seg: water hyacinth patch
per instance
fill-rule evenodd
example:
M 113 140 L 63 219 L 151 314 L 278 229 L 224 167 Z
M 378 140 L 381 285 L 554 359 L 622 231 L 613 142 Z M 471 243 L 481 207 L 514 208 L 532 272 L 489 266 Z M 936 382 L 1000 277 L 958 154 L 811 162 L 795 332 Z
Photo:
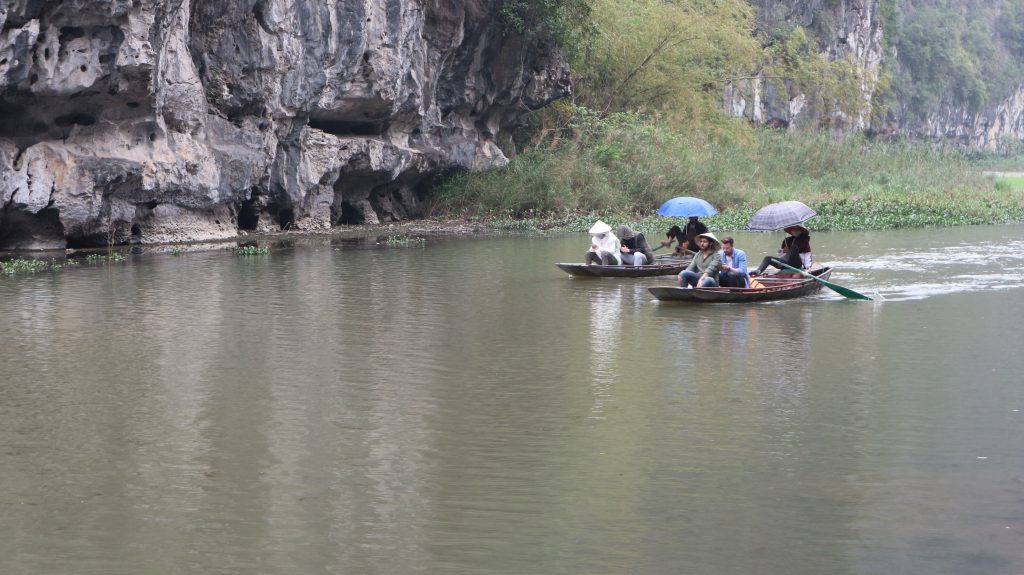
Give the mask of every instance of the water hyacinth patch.
M 403 247 L 424 246 L 426 241 L 425 238 L 398 234 L 384 236 L 383 239 L 378 239 L 378 244 L 382 244 L 391 247 Z
M 123 254 L 117 252 L 113 252 L 108 254 L 89 254 L 84 258 L 87 263 L 93 264 L 106 262 L 119 263 L 126 261 L 128 257 Z
M 228 248 L 233 251 L 238 255 L 243 256 L 257 256 L 268 255 L 272 252 L 268 246 L 245 245 L 243 246 L 235 246 Z
M 5 261 L 0 261 L 0 273 L 7 275 L 11 275 L 42 272 L 43 271 L 58 271 L 66 267 L 77 265 L 78 261 L 73 259 L 61 260 L 52 259 L 46 260 L 37 260 L 21 258 Z

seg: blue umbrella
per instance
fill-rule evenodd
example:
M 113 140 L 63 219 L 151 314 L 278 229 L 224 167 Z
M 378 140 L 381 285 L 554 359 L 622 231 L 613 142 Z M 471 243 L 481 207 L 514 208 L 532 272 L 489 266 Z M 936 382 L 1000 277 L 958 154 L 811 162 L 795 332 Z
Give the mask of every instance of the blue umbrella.
M 671 199 L 664 203 L 657 211 L 658 215 L 673 217 L 705 217 L 717 215 L 717 210 L 708 202 L 698 198 L 692 197 L 684 196 Z

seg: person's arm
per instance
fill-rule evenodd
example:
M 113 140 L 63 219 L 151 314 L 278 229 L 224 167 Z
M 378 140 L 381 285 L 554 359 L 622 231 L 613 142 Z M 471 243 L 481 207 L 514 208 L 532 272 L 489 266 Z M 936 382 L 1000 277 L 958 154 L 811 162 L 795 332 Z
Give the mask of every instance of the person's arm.
M 734 249 L 733 254 L 733 265 L 732 267 L 745 276 L 748 275 L 746 256 L 742 250 Z
M 707 266 L 706 266 L 698 284 L 701 285 L 706 278 L 712 275 L 716 275 L 720 269 L 722 264 L 720 256 L 718 252 L 715 252 Z
M 721 264 L 720 265 L 720 269 L 721 271 L 725 271 L 729 269 L 728 265 L 725 263 L 725 259 L 724 252 L 720 249 L 717 253 L 720 259 Z

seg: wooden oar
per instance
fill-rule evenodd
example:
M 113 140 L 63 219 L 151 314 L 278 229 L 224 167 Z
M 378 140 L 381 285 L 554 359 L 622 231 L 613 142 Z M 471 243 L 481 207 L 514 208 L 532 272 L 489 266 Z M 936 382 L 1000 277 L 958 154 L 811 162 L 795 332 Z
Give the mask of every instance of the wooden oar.
M 825 285 L 825 286 L 849 299 L 872 300 L 872 298 L 850 289 L 830 282 L 822 279 L 814 275 L 797 268 L 787 265 L 779 260 L 773 259 L 781 267 L 790 271 L 796 272 L 815 280 Z

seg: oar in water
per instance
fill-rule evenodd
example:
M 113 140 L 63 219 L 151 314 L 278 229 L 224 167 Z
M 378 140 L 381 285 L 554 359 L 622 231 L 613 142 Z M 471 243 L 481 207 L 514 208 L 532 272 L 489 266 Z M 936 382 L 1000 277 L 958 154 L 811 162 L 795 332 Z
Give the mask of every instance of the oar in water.
M 783 268 L 795 272 L 802 274 L 823 284 L 827 287 L 845 297 L 850 299 L 869 300 L 873 299 L 851 289 L 830 282 L 822 279 L 814 275 L 797 268 L 788 265 L 776 259 L 773 260 Z

